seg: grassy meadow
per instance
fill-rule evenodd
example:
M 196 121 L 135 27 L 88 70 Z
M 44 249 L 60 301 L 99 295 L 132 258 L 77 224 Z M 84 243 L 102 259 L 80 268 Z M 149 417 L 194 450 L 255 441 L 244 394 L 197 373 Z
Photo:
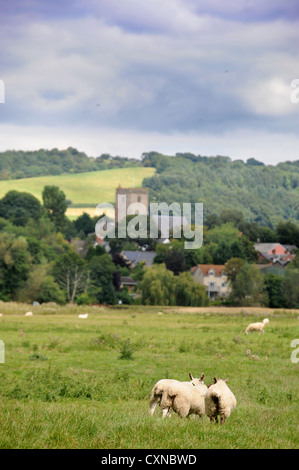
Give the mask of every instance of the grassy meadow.
M 83 448 L 116 449 L 281 448 L 298 449 L 298 419 L 299 415 L 298 378 L 299 365 L 291 362 L 291 341 L 299 337 L 298 320 L 299 311 L 264 309 L 146 307 L 138 306 L 117 308 L 44 305 L 35 307 L 17 303 L 0 303 L 0 338 L 5 344 L 5 363 L 0 364 L 0 448 Z M 206 416 L 200 422 L 197 418 L 181 419 L 176 415 L 162 420 L 158 406 L 152 418 L 149 413 L 149 398 L 151 390 L 156 381 L 165 377 L 187 380 L 189 371 L 196 377 L 204 371 L 206 384 L 212 383 L 214 377 L 229 378 L 228 384 L 237 398 L 237 407 L 223 426 L 210 423 Z M 253 333 L 246 336 L 244 331 L 249 322 L 263 319 L 266 315 L 270 320 L 263 336 Z M 78 313 L 90 313 L 87 319 L 78 319 Z M 30 309 L 34 317 L 25 317 L 24 313 Z M 245 353 L 249 348 L 254 358 Z
M 115 197 L 115 189 L 120 185 L 124 187 L 140 187 L 144 178 L 153 176 L 155 168 L 137 167 L 124 168 L 82 173 L 67 174 L 54 176 L 45 176 L 13 180 L 0 181 L 0 199 L 9 191 L 13 190 L 29 192 L 42 202 L 42 192 L 45 185 L 54 185 L 59 187 L 66 194 L 66 198 L 72 201 L 72 205 L 92 206 L 94 211 L 95 206 L 100 203 L 109 202 L 114 203 Z

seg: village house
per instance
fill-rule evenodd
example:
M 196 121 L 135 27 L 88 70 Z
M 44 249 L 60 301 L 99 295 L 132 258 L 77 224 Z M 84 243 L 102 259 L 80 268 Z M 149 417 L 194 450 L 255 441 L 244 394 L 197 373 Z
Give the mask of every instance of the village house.
M 263 264 L 276 265 L 280 267 L 278 268 L 283 268 L 290 262 L 295 258 L 295 252 L 297 249 L 297 247 L 293 245 L 283 245 L 279 243 L 257 243 L 253 246 L 258 253 L 258 264 Z
M 228 280 L 225 271 L 225 265 L 211 265 L 199 264 L 191 268 L 191 273 L 195 282 L 198 282 L 205 286 L 206 286 L 209 299 L 213 301 L 218 297 L 227 297 L 230 292 L 230 288 L 228 284 Z
M 131 293 L 136 287 L 138 283 L 131 277 L 129 276 L 121 276 L 120 281 L 120 288 L 122 289 L 125 287 L 127 287 L 129 293 L 130 292 Z
M 138 263 L 144 263 L 146 267 L 151 267 L 153 263 L 153 261 L 156 255 L 156 252 L 152 251 L 123 251 L 119 254 L 129 263 L 129 267 L 132 268 L 136 267 Z

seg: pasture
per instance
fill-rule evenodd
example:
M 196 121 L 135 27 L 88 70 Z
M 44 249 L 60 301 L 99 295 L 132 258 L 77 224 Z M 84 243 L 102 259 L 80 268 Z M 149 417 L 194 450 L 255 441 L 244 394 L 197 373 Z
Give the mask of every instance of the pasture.
M 35 307 L 23 304 L 0 302 L 0 338 L 5 344 L 5 362 L 0 364 L 0 448 L 86 448 L 109 449 L 201 449 L 234 448 L 249 449 L 298 448 L 298 418 L 299 414 L 298 381 L 299 364 L 291 361 L 291 341 L 299 336 L 299 311 L 256 309 L 148 307 L 138 306 L 117 308 L 44 305 Z M 187 381 L 189 371 L 196 377 L 204 371 L 206 384 L 212 383 L 214 377 L 229 378 L 228 384 L 237 399 L 237 407 L 223 426 L 210 423 L 206 415 L 200 422 L 197 418 L 181 419 L 176 415 L 162 420 L 158 406 L 152 418 L 149 412 L 149 398 L 152 387 L 159 378 L 174 378 Z M 252 333 L 247 336 L 243 332 L 251 321 L 262 320 L 266 315 L 270 320 L 263 335 Z M 89 313 L 88 319 L 78 319 L 78 313 Z M 33 317 L 23 317 L 29 309 L 34 313 Z M 252 358 L 245 353 L 250 348 Z
M 95 208 L 97 204 L 101 203 L 110 202 L 114 203 L 115 197 L 115 189 L 120 185 L 124 187 L 140 187 L 144 178 L 153 176 L 155 168 L 138 167 L 128 168 L 106 170 L 93 172 L 66 174 L 54 176 L 45 176 L 13 180 L 0 181 L 0 199 L 9 191 L 14 190 L 28 192 L 32 194 L 42 202 L 42 192 L 45 185 L 53 185 L 57 186 L 64 191 L 66 198 L 72 201 L 73 206 L 86 207 L 91 206 Z

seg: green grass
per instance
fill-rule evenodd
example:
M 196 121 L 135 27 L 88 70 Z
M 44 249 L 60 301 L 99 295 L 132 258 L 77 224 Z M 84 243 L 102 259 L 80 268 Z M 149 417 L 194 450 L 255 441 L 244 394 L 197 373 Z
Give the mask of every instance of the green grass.
M 106 202 L 114 202 L 115 196 L 115 189 L 120 185 L 123 187 L 140 187 L 144 178 L 153 176 L 155 168 L 135 167 L 133 168 L 125 168 L 83 173 L 69 174 L 54 176 L 46 176 L 14 180 L 0 181 L 0 199 L 9 191 L 13 190 L 29 192 L 42 201 L 42 192 L 45 185 L 56 185 L 66 194 L 66 198 L 72 201 L 72 205 L 95 205 Z
M 5 342 L 5 363 L 0 365 L 0 448 L 54 448 L 157 449 L 238 448 L 298 448 L 298 419 L 299 411 L 298 388 L 298 365 L 291 362 L 291 341 L 298 336 L 298 312 L 268 310 L 267 315 L 270 320 L 264 335 L 243 335 L 248 323 L 261 317 L 256 313 L 232 312 L 228 309 L 226 314 L 195 308 L 188 313 L 180 313 L 174 308 L 136 306 L 127 308 L 84 307 L 84 312 L 80 307 L 47 305 L 36 307 L 20 304 L 1 303 L 0 338 Z M 151 418 L 149 412 L 149 398 L 152 387 L 158 379 L 166 377 L 187 380 L 190 371 L 195 377 L 205 371 L 207 384 L 211 383 L 214 376 L 230 379 L 228 384 L 237 398 L 237 407 L 223 426 L 210 424 L 209 419 L 181 419 L 176 415 L 162 420 L 159 408 Z M 78 313 L 89 312 L 88 320 L 78 320 Z M 255 360 L 246 356 L 246 348 L 259 358 Z M 24 312 L 33 310 L 34 317 L 24 317 Z

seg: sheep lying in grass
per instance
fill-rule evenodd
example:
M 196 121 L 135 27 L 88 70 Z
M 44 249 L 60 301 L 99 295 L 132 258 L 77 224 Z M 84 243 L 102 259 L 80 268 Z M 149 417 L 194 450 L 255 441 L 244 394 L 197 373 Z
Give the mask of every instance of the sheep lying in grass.
M 180 382 L 176 380 L 172 379 L 162 379 L 157 382 L 154 386 L 151 393 L 150 400 L 150 410 L 151 416 L 153 416 L 156 406 L 161 404 L 161 400 L 164 390 L 169 386 L 174 383 L 194 383 L 194 385 L 199 383 L 203 383 L 204 374 L 202 374 L 200 379 L 194 378 L 191 373 L 189 373 L 190 381 L 191 382 Z M 168 414 L 170 417 L 170 410 Z
M 200 379 L 194 379 L 189 382 L 174 382 L 171 384 L 164 390 L 161 401 L 162 415 L 163 419 L 168 413 L 169 409 L 173 409 L 181 418 L 190 416 L 192 414 L 197 414 L 200 418 L 204 415 L 205 411 L 204 397 L 208 387 L 203 382 L 204 375 L 203 373 Z
M 204 398 L 205 404 L 205 414 L 209 417 L 211 422 L 216 421 L 218 424 L 218 415 L 220 415 L 220 421 L 222 425 L 230 415 L 233 410 L 236 406 L 236 399 L 234 395 L 225 382 L 229 379 L 222 380 L 214 377 L 214 384 L 209 385 Z
M 25 315 L 26 317 L 33 316 L 33 313 L 30 311 L 26 312 Z
M 80 314 L 79 313 L 78 318 L 84 319 L 87 319 L 88 317 L 88 313 L 84 313 L 86 314 Z
M 250 331 L 259 331 L 259 334 L 264 333 L 264 329 L 265 325 L 269 323 L 269 319 L 267 318 L 266 318 L 262 321 L 264 322 L 258 322 L 249 324 L 246 329 L 245 332 L 246 336 Z

